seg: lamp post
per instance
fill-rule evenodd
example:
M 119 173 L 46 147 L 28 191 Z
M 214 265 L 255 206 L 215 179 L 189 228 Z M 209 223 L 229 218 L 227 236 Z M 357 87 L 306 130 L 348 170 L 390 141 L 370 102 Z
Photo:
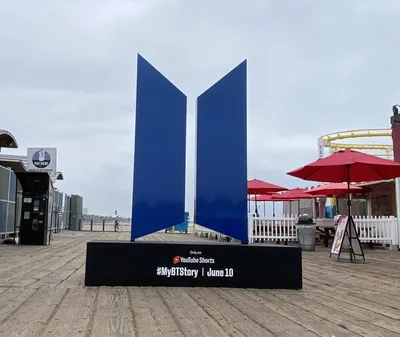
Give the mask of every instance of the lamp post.
M 400 113 L 399 115 L 400 109 L 400 105 L 397 104 L 392 107 L 393 115 L 390 120 L 391 122 L 393 148 L 394 161 L 399 162 L 400 164 Z M 398 234 L 397 242 L 398 248 L 400 245 L 400 188 L 400 178 L 395 178 L 395 187 L 396 209 L 396 214 L 398 230 L 397 232 Z

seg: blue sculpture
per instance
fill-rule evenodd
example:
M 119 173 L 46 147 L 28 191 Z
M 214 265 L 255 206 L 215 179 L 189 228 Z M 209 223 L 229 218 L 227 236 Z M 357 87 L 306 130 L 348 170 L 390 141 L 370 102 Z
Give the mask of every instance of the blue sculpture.
M 137 70 L 136 124 L 135 139 L 132 215 L 131 241 L 138 238 L 184 221 L 185 203 L 185 176 L 186 154 L 186 111 L 187 97 L 180 91 L 139 54 Z
M 143 58 L 139 54 L 138 59 L 135 143 L 131 240 L 184 222 L 185 206 L 186 101 L 187 97 Z M 200 96 L 197 101 L 196 173 L 195 212 L 195 223 L 240 240 L 244 243 L 248 243 L 247 222 L 247 124 L 246 60 L 238 66 Z
M 247 188 L 247 110 L 246 87 L 246 60 L 197 98 L 197 129 L 196 150 L 197 154 L 196 169 L 195 223 L 240 240 L 244 243 L 248 243 Z

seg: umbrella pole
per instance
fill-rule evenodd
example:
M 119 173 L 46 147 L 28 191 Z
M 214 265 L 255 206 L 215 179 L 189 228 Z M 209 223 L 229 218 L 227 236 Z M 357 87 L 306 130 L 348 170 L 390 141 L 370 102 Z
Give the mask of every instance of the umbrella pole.
M 257 218 L 258 216 L 257 201 L 257 194 L 255 194 L 255 212 Z
M 346 225 L 349 225 L 349 221 L 351 221 L 350 216 L 351 218 L 351 208 L 350 189 L 350 167 L 351 166 L 347 165 L 347 185 L 348 189 L 347 193 L 348 197 L 348 224 Z M 347 228 L 349 240 L 350 250 L 350 262 L 352 262 L 353 258 L 353 252 L 351 238 L 351 228 L 348 226 L 346 226 Z
M 336 204 L 336 215 L 339 215 L 339 209 L 338 198 L 336 194 L 335 198 Z
M 351 214 L 351 207 L 350 190 L 350 184 L 349 169 L 348 170 L 348 177 L 347 186 L 348 188 L 347 193 L 348 201 L 347 199 L 348 207 L 348 215 L 350 218 Z
M 301 214 L 300 209 L 300 199 L 297 200 L 298 212 L 298 216 L 300 216 L 300 212 Z
M 275 203 L 273 200 L 273 218 L 275 218 Z
M 264 218 L 266 216 L 265 205 L 265 200 L 264 202 L 264 206 L 263 204 L 264 210 Z

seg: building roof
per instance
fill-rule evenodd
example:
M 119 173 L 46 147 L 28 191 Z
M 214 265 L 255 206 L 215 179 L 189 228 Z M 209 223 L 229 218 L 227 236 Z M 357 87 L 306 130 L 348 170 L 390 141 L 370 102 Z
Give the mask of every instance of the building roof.
M 387 180 L 382 180 L 369 182 L 357 183 L 356 186 L 361 186 L 359 187 L 368 186 L 375 185 L 383 183 L 388 183 L 393 182 L 396 180 L 394 179 L 391 179 Z
M 9 132 L 5 130 L 0 130 L 0 148 L 18 148 L 18 144 L 14 136 Z
M 0 153 L 0 165 L 8 167 L 10 167 L 13 171 L 18 172 L 22 172 L 26 171 L 26 156 L 17 155 Z

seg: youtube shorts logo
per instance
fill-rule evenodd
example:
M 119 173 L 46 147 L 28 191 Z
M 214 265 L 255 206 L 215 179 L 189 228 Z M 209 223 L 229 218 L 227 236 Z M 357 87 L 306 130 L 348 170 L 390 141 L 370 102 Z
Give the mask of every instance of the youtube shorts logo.
M 175 256 L 173 259 L 173 264 L 177 264 L 181 262 L 181 260 L 180 256 Z

